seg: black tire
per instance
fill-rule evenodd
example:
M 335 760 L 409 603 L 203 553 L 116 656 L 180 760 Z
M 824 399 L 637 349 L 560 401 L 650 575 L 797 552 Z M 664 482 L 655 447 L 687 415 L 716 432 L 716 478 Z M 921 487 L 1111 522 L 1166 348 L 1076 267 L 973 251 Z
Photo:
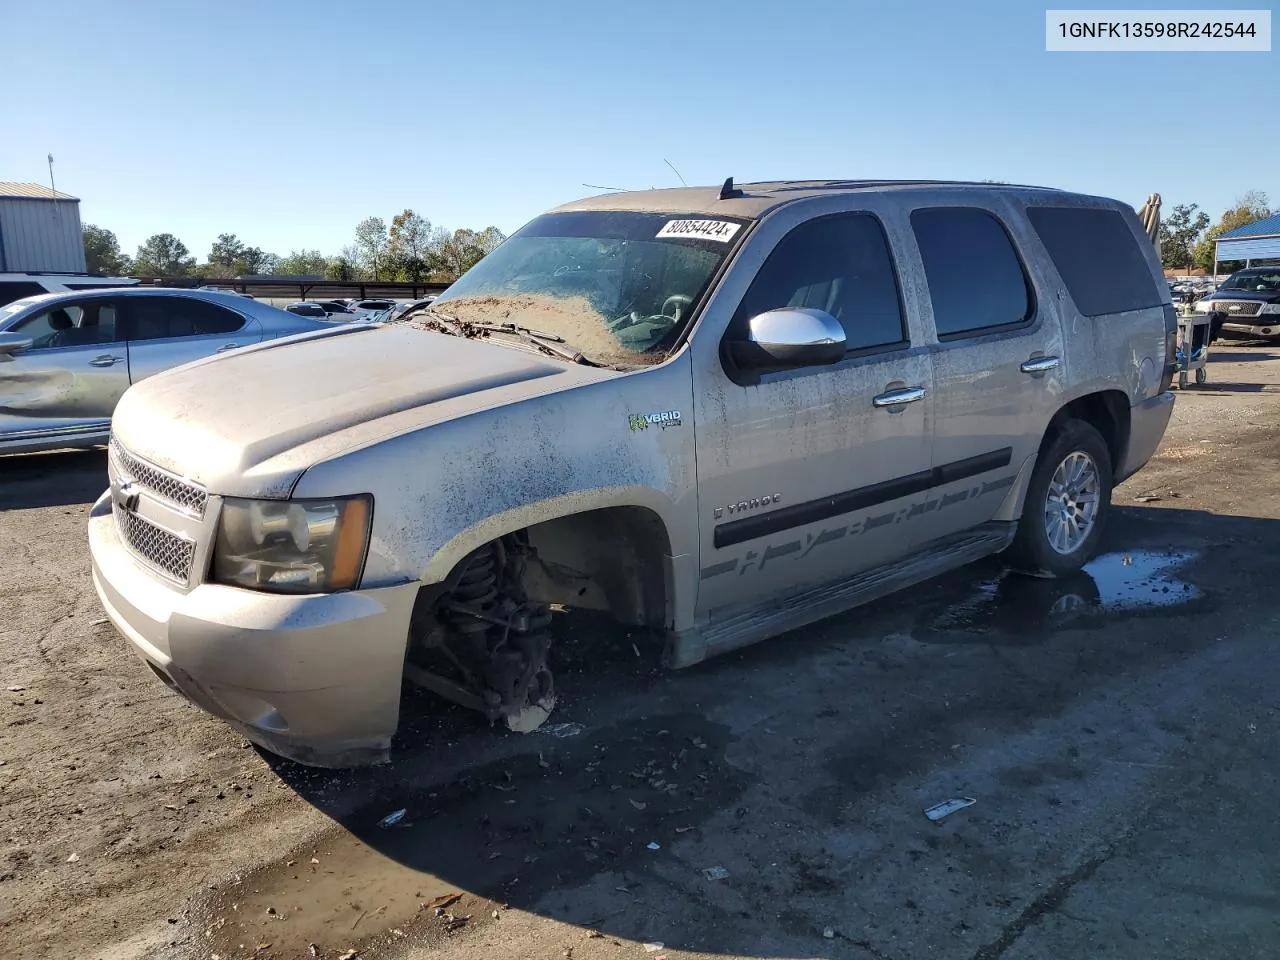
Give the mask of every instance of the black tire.
M 1110 451 L 1101 434 L 1090 424 L 1081 420 L 1068 420 L 1057 429 L 1042 452 L 1031 477 L 1014 540 L 1001 557 L 1013 569 L 1036 576 L 1058 578 L 1077 572 L 1096 553 L 1110 510 L 1114 472 Z M 1098 480 L 1098 508 L 1091 527 L 1082 542 L 1069 553 L 1060 552 L 1051 545 L 1045 527 L 1045 511 L 1050 484 L 1057 469 L 1072 453 L 1083 453 L 1093 460 Z

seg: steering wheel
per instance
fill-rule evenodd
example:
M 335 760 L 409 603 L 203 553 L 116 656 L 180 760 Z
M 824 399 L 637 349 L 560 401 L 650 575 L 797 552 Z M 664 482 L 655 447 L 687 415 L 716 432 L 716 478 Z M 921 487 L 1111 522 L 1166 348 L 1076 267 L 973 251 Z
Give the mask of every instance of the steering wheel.
M 682 294 L 675 294 L 666 298 L 660 311 L 660 315 L 664 315 L 670 317 L 677 322 L 680 318 L 683 307 L 687 307 L 691 302 L 691 296 Z M 674 313 L 670 313 L 668 308 L 674 305 L 675 309 Z

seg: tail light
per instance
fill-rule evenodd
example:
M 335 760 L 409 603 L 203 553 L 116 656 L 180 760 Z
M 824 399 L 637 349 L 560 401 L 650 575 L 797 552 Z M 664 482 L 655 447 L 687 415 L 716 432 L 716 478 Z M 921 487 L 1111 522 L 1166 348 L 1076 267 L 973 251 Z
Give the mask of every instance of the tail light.
M 1163 373 L 1161 378 L 1159 392 L 1163 393 L 1171 389 L 1173 379 L 1178 369 L 1177 354 L 1178 323 L 1176 309 L 1170 304 L 1165 304 L 1164 309 L 1165 331 L 1165 359 Z

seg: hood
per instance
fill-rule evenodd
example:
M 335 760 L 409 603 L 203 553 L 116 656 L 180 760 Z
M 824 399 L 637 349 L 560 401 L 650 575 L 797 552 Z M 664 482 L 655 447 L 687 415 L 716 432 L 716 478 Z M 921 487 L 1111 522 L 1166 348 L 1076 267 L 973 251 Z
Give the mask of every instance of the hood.
M 524 349 L 404 327 L 344 325 L 337 329 L 279 340 L 202 360 L 158 374 L 131 387 L 116 406 L 111 433 L 132 453 L 204 485 L 213 493 L 244 496 L 285 497 L 305 468 L 355 447 L 483 408 L 599 378 L 602 371 L 543 358 Z
M 1280 302 L 1280 291 L 1224 290 L 1219 289 L 1203 299 L 1208 300 L 1236 300 L 1241 301 L 1271 303 Z

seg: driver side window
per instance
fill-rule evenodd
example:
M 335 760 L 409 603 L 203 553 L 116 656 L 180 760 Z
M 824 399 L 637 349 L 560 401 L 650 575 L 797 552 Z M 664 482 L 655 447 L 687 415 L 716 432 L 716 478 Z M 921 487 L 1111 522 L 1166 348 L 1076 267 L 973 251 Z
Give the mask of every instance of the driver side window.
M 117 340 L 115 307 L 110 301 L 90 301 L 75 303 L 62 303 L 26 318 L 14 326 L 13 331 L 33 338 L 32 349 L 44 349 L 112 343 Z
M 869 214 L 841 214 L 813 219 L 791 230 L 770 254 L 755 277 L 734 318 L 733 329 L 743 331 L 750 318 L 766 311 L 789 307 L 820 308 L 833 316 L 844 328 L 849 352 L 906 343 L 907 339 L 897 280 L 885 233 L 877 218 Z

